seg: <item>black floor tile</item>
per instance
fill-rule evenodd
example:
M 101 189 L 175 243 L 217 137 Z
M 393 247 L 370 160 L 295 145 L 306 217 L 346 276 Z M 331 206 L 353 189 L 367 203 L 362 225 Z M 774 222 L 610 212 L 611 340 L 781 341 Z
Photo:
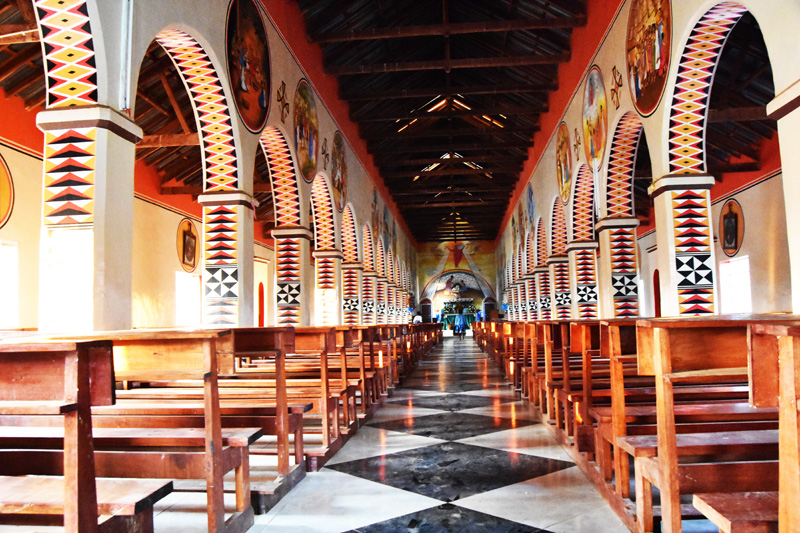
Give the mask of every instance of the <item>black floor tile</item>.
M 367 426 L 388 430 L 404 432 L 416 435 L 453 441 L 499 431 L 532 425 L 538 423 L 534 421 L 487 416 L 458 412 L 453 413 L 445 413 L 371 423 Z
M 417 407 L 450 411 L 458 411 L 466 409 L 489 406 L 495 404 L 510 403 L 516 400 L 509 398 L 494 398 L 482 396 L 471 396 L 456 394 L 444 394 L 446 395 L 399 400 L 395 402 L 390 401 L 386 403 L 400 403 Z

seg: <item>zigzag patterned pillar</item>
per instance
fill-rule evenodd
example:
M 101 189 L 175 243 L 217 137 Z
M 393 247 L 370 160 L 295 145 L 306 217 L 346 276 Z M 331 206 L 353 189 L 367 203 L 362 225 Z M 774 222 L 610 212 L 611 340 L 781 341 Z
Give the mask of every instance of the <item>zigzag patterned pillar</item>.
M 39 311 L 38 326 L 41 331 L 75 331 L 127 329 L 132 326 L 131 303 L 132 282 L 131 277 L 133 226 L 133 173 L 136 143 L 142 136 L 141 129 L 127 117 L 105 106 L 84 106 L 53 109 L 37 114 L 37 126 L 45 133 L 44 160 L 44 200 L 39 263 Z
M 360 263 L 342 263 L 343 297 L 343 316 L 345 325 L 358 325 L 362 323 L 361 311 L 361 294 L 363 265 Z
M 710 222 L 710 189 L 715 183 L 714 176 L 697 174 L 663 176 L 654 182 L 650 189 L 650 194 L 654 200 L 656 219 L 660 223 L 657 234 L 659 267 L 661 274 L 661 303 L 663 316 L 703 316 L 715 313 L 715 282 L 714 277 L 715 263 L 712 226 Z
M 341 279 L 341 263 L 343 256 L 342 252 L 338 250 L 315 250 L 314 255 L 316 268 L 315 325 L 337 325 L 342 323 L 340 315 L 342 296 L 336 280 Z
M 601 258 L 598 270 L 599 287 L 608 288 L 600 291 L 600 309 L 602 318 L 633 318 L 639 316 L 638 274 L 637 268 L 636 235 L 637 219 L 628 217 L 610 217 L 598 221 L 596 228 L 600 242 Z
M 517 295 L 518 308 L 517 313 L 517 319 L 520 321 L 528 321 L 527 308 L 527 295 L 525 289 L 525 285 L 523 280 L 519 279 L 516 284 L 515 288 Z
M 535 274 L 531 273 L 523 276 L 524 284 L 524 289 L 527 301 L 527 320 L 531 321 L 538 319 L 538 315 L 539 303 L 536 288 L 536 278 Z
M 375 271 L 369 270 L 362 273 L 362 302 L 363 307 L 362 312 L 362 324 L 369 325 L 376 324 L 376 281 L 377 275 Z
M 516 296 L 513 284 L 507 288 L 508 300 L 508 320 L 512 321 L 516 321 Z
M 294 227 L 281 227 L 273 229 L 271 233 L 275 241 L 276 267 L 276 314 L 278 326 L 294 326 L 308 325 L 308 316 L 303 314 L 303 308 L 308 309 L 307 297 L 301 290 L 303 275 L 303 257 L 307 257 L 311 233 L 308 229 L 300 226 Z
M 376 294 L 375 301 L 376 299 L 376 324 L 387 324 L 387 279 L 379 276 L 375 278 Z
M 598 315 L 598 308 L 596 254 L 598 243 L 594 241 L 574 241 L 567 246 L 569 261 L 569 270 L 572 278 L 570 284 L 573 289 L 571 296 L 572 304 L 572 318 L 587 319 L 596 319 Z
M 534 273 L 536 277 L 536 285 L 538 288 L 538 318 L 542 320 L 548 320 L 552 319 L 552 311 L 551 307 L 552 303 L 551 293 L 550 268 L 546 266 L 539 266 L 534 269 Z
M 552 281 L 552 300 L 554 303 L 554 314 L 553 318 L 559 320 L 567 320 L 571 318 L 571 303 L 569 271 L 569 260 L 567 255 L 553 255 L 548 260 L 548 264 Z

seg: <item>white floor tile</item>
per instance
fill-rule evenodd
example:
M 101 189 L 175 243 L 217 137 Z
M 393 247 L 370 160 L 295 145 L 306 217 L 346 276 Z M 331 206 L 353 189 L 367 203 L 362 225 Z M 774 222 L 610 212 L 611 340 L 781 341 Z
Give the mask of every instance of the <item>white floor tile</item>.
M 530 455 L 572 462 L 568 454 L 554 439 L 547 428 L 539 423 L 535 425 L 497 432 L 459 440 L 458 442 Z
M 484 407 L 480 407 L 463 410 L 459 412 L 504 418 L 511 418 L 534 421 L 539 419 L 539 416 L 526 400 L 513 402 L 499 403 Z
M 338 533 L 436 506 L 442 504 L 437 500 L 334 471 L 324 470 L 310 474 L 282 500 L 279 505 L 267 514 L 256 517 L 256 527 L 266 526 L 265 531 L 278 531 L 282 533 Z
M 404 403 L 386 403 L 370 418 L 368 423 L 373 424 L 379 422 L 389 421 L 431 415 L 440 414 L 447 411 L 417 407 L 413 406 L 413 400 L 411 405 Z
M 414 435 L 407 433 L 387 430 L 365 426 L 360 428 L 356 434 L 345 445 L 327 464 L 329 465 L 387 454 L 391 454 L 444 442 L 444 440 Z

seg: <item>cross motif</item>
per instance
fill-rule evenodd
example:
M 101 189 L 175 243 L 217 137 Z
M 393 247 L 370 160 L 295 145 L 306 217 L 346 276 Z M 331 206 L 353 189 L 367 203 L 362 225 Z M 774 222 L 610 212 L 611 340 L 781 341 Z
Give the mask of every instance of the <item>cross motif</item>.
M 284 124 L 289 112 L 289 104 L 286 97 L 286 84 L 283 80 L 280 86 L 277 91 L 276 98 L 278 103 L 281 104 L 280 111 L 281 116 L 281 120 Z

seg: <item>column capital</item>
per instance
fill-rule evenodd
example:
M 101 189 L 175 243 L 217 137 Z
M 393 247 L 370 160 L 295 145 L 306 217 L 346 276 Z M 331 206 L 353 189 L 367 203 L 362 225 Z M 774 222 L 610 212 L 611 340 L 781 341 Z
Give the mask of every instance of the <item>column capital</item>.
M 271 234 L 274 239 L 296 238 L 312 240 L 313 235 L 309 229 L 303 226 L 280 226 L 271 230 Z
M 595 230 L 599 232 L 621 228 L 633 228 L 638 227 L 639 223 L 638 219 L 634 217 L 607 217 L 598 220 L 595 225 Z
M 143 138 L 143 131 L 131 118 L 110 107 L 102 105 L 92 105 L 90 106 L 74 106 L 63 108 L 58 108 L 41 111 L 36 115 L 36 125 L 42 131 L 95 127 L 107 130 L 121 138 L 135 144 Z
M 313 251 L 313 256 L 316 258 L 322 258 L 343 259 L 343 254 L 340 250 L 332 249 L 331 250 L 325 249 L 317 249 Z
M 522 280 L 527 281 L 531 280 L 535 280 L 535 269 L 532 269 L 532 271 L 522 276 Z
M 244 191 L 239 190 L 235 191 L 224 191 L 204 193 L 197 197 L 198 203 L 204 206 L 231 205 L 243 206 L 255 210 L 257 202 L 253 196 Z
M 548 266 L 542 265 L 543 266 L 538 266 L 533 269 L 534 275 L 538 274 L 547 273 L 550 271 Z
M 573 251 L 586 250 L 595 250 L 599 248 L 599 245 L 597 241 L 573 241 L 568 243 L 566 248 L 568 253 Z
M 554 255 L 549 257 L 547 261 L 547 265 L 559 264 L 560 263 L 565 263 L 569 261 L 569 259 L 567 255 Z
M 654 180 L 648 191 L 649 195 L 654 198 L 665 192 L 673 190 L 704 189 L 709 189 L 713 187 L 715 183 L 714 176 L 707 174 L 669 174 Z
M 364 271 L 364 268 L 362 263 L 358 262 L 350 263 L 346 262 L 341 265 L 342 269 L 349 270 L 355 270 Z
M 364 270 L 362 276 L 362 277 L 369 278 L 377 278 L 377 272 L 373 270 Z

